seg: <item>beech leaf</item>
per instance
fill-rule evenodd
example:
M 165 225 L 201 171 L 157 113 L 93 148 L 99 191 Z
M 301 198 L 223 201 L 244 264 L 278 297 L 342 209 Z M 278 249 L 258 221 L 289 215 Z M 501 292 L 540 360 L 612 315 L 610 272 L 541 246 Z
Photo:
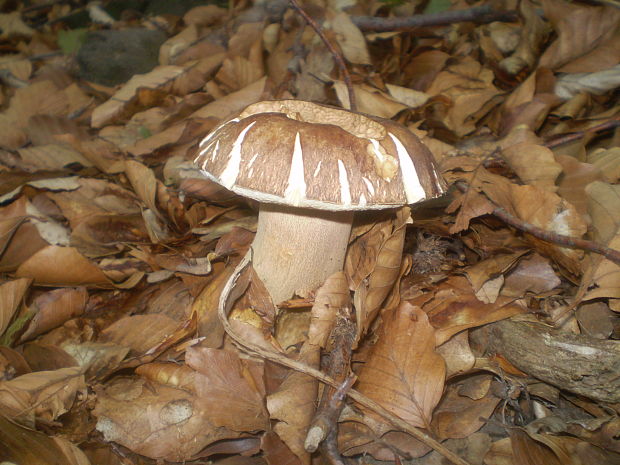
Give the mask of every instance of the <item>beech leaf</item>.
M 358 385 L 358 390 L 410 424 L 419 427 L 429 427 L 433 410 L 441 398 L 446 371 L 444 360 L 435 350 L 435 330 L 429 323 L 427 315 L 419 308 L 405 302 L 397 309 L 385 315 L 379 338 L 360 374 Z

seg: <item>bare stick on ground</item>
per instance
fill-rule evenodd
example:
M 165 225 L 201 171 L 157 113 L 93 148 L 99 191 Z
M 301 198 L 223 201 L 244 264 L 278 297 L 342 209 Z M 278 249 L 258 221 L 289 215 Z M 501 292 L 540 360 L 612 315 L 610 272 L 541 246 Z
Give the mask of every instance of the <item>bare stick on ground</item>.
M 582 131 L 578 131 L 573 133 L 563 134 L 546 141 L 544 145 L 549 148 L 553 148 L 565 144 L 582 138 L 586 135 L 609 131 L 620 127 L 620 116 L 616 116 L 616 117 Z
M 386 17 L 354 16 L 350 19 L 363 31 L 383 32 L 403 30 L 409 30 L 418 27 L 428 27 L 452 24 L 458 22 L 466 22 L 487 23 L 495 21 L 502 21 L 509 22 L 516 21 L 518 16 L 516 11 L 499 11 L 495 10 L 489 5 L 466 9 L 425 14 L 403 17 Z
M 580 249 L 600 254 L 617 264 L 620 265 L 620 251 L 605 246 L 596 242 L 575 237 L 563 235 L 547 230 L 526 222 L 512 215 L 501 207 L 488 200 L 494 207 L 492 214 L 508 224 L 541 240 L 566 247 Z M 465 193 L 469 188 L 464 182 L 459 182 L 455 184 L 459 190 Z

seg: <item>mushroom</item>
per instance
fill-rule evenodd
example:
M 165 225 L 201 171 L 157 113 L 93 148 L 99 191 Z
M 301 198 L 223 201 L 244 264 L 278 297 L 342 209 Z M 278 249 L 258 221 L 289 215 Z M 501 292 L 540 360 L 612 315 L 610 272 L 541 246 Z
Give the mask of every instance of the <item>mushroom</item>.
M 206 177 L 242 196 L 252 198 L 260 203 L 257 232 L 252 247 L 252 264 L 276 304 L 295 295 L 304 295 L 318 287 L 334 272 L 342 270 L 355 211 L 393 208 L 439 196 L 444 192 L 445 186 L 430 151 L 417 137 L 401 125 L 392 121 L 300 100 L 261 101 L 249 106 L 236 116 L 222 123 L 201 141 L 195 163 Z

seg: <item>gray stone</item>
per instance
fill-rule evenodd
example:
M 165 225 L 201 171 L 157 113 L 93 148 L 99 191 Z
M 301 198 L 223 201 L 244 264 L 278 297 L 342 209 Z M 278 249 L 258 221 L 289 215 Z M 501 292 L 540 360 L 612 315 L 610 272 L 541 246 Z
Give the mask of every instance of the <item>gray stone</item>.
M 159 48 L 166 39 L 166 35 L 160 31 L 137 28 L 124 30 L 106 30 L 89 33 L 77 55 L 77 59 L 80 69 L 80 76 L 85 79 L 103 85 L 112 86 L 127 82 L 133 75 L 146 73 L 152 70 L 158 63 Z

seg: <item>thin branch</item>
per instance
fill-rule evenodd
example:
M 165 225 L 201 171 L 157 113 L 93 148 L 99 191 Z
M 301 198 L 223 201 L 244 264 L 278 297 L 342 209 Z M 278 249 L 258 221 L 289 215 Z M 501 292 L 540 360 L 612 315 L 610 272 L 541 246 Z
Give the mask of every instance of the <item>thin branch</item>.
M 510 214 L 506 210 L 489 200 L 494 208 L 492 214 L 517 229 L 530 234 L 541 240 L 566 247 L 580 249 L 600 254 L 617 264 L 620 265 L 620 251 L 605 246 L 596 242 L 571 236 L 567 236 L 543 229 L 530 223 L 528 223 Z M 457 182 L 456 186 L 460 191 L 465 193 L 470 188 L 464 182 Z
M 486 23 L 496 21 L 512 22 L 518 19 L 517 11 L 499 11 L 495 10 L 489 5 L 482 6 L 466 9 L 424 14 L 405 17 L 395 17 L 387 18 L 383 17 L 357 16 L 350 17 L 354 24 L 364 31 L 383 32 L 403 30 L 407 30 L 418 27 L 428 27 L 452 24 L 458 22 L 469 22 Z
M 350 75 L 344 60 L 341 54 L 326 37 L 320 25 L 311 17 L 306 13 L 300 5 L 297 0 L 289 0 L 291 4 L 297 11 L 315 31 L 324 43 L 332 55 L 338 66 L 341 72 L 348 91 L 350 110 L 356 112 L 357 108 L 356 99 Z
M 225 285 L 220 296 L 218 307 L 218 316 L 226 332 L 231 339 L 248 353 L 265 359 L 286 367 L 308 375 L 338 390 L 342 385 L 331 377 L 318 370 L 298 361 L 289 358 L 282 354 L 274 352 L 247 340 L 235 332 L 228 319 L 228 312 L 232 304 L 228 302 L 230 296 L 236 285 L 237 280 L 243 271 L 250 263 L 250 254 L 246 254 Z M 350 398 L 381 416 L 391 424 L 432 448 L 456 465 L 472 465 L 460 457 L 424 432 L 412 426 L 401 418 L 395 415 L 378 403 L 352 388 L 346 393 Z
M 544 145 L 549 148 L 553 148 L 582 138 L 586 135 L 609 131 L 619 127 L 620 127 L 620 116 L 616 116 L 616 117 L 587 129 L 582 131 L 578 131 L 573 133 L 564 134 L 546 141 Z

